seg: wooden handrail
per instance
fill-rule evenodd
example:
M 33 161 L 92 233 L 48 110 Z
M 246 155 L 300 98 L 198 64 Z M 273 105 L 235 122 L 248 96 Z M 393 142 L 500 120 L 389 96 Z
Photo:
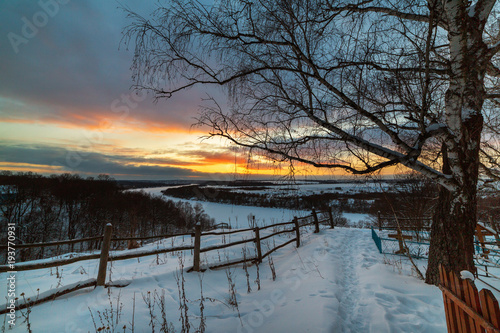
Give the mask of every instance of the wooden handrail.
M 291 243 L 296 241 L 296 238 L 294 238 L 290 240 L 278 246 L 277 246 L 266 253 L 261 257 L 264 258 L 271 254 L 273 252 Z
M 287 230 L 283 230 L 269 235 L 265 235 L 267 236 L 261 238 L 261 242 L 262 241 L 264 240 L 280 234 L 285 233 L 293 232 L 296 230 L 294 229 L 285 229 Z
M 45 247 L 63 245 L 67 244 L 71 244 L 88 241 L 96 240 L 100 240 L 104 237 L 102 236 L 94 236 L 96 237 L 92 237 L 77 239 L 67 240 L 42 243 L 20 244 L 16 244 L 15 247 L 16 249 L 31 248 L 39 247 L 41 248 Z M 4 245 L 2 245 L 1 247 L 0 245 L 0 250 L 7 249 L 8 247 Z
M 39 263 L 19 263 L 15 264 L 13 269 L 8 265 L 0 265 L 0 273 L 4 272 L 13 271 L 21 271 L 41 269 L 45 268 L 49 268 L 58 266 L 65 265 L 80 261 L 96 259 L 100 258 L 100 253 L 92 254 L 79 256 L 71 258 L 61 259 L 57 259 L 50 261 Z
M 255 240 L 255 238 L 248 238 L 250 239 L 245 239 L 243 240 L 225 244 L 219 245 L 211 246 L 204 248 L 200 249 L 200 253 L 206 252 L 209 251 L 221 249 L 229 247 L 236 245 L 243 244 L 249 242 L 254 242 Z

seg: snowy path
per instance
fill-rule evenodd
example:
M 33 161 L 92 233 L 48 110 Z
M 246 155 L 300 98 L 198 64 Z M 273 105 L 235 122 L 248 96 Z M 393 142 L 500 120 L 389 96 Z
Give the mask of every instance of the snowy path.
M 446 332 L 441 293 L 438 288 L 426 285 L 411 275 L 410 270 L 404 263 L 401 272 L 394 266 L 384 264 L 384 256 L 378 253 L 368 230 L 337 228 L 333 230 L 322 230 L 319 235 L 304 231 L 300 249 L 291 244 L 274 253 L 272 258 L 276 267 L 277 278 L 274 282 L 267 259 L 259 267 L 261 290 L 256 289 L 257 266 L 249 267 L 251 292 L 247 293 L 246 275 L 241 266 L 231 268 L 237 294 L 239 312 L 227 305 L 229 296 L 227 279 L 225 270 L 185 274 L 191 331 L 195 331 L 199 322 L 200 277 L 203 277 L 203 294 L 213 300 L 205 302 L 204 315 L 207 321 L 207 332 L 316 332 L 374 332 Z M 165 256 L 127 260 L 114 263 L 112 276 L 115 281 L 126 279 L 133 280 L 128 287 L 111 289 L 111 298 L 116 312 L 118 299 L 123 305 L 116 332 L 123 332 L 122 326 L 127 325 L 126 332 L 131 332 L 134 294 L 136 303 L 134 319 L 135 332 L 151 332 L 149 311 L 142 298 L 149 293 L 164 292 L 168 319 L 180 332 L 179 311 L 179 293 L 174 275 L 178 265 L 177 256 Z M 30 315 L 33 332 L 82 332 L 95 331 L 89 308 L 97 319 L 97 312 L 110 311 L 110 304 L 106 289 L 89 289 L 34 307 Z M 31 296 L 37 287 L 42 292 L 59 282 L 48 270 L 18 273 L 18 291 Z M 62 283 L 67 284 L 93 277 L 96 263 L 75 263 L 64 268 Z M 15 328 L 9 332 L 26 332 L 26 327 L 19 317 Z M 186 266 L 191 265 L 190 253 L 185 251 Z M 86 274 L 75 274 L 80 266 L 85 267 Z M 155 307 L 156 316 L 160 319 L 160 308 Z

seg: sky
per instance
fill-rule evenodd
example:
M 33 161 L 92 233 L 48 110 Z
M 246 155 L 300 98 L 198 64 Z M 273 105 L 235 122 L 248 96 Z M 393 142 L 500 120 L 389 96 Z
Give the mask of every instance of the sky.
M 171 98 L 155 102 L 153 96 L 132 91 L 131 67 L 133 50 L 122 43 L 122 31 L 131 21 L 126 16 L 123 6 L 146 17 L 156 8 L 157 1 L 103 0 L 18 0 L 0 2 L 0 171 L 26 172 L 31 171 L 43 174 L 78 173 L 84 176 L 108 174 L 117 179 L 230 179 L 234 178 L 287 175 L 287 165 L 274 165 L 257 160 L 246 152 L 218 139 L 202 140 L 208 129 L 193 127 L 199 108 L 208 93 L 201 88 L 180 92 Z M 316 175 L 316 171 L 303 171 L 305 175 Z
M 232 178 L 235 174 L 271 174 L 275 171 L 248 163 L 245 153 L 219 140 L 200 140 L 208 129 L 192 127 L 200 105 L 208 92 L 193 89 L 176 95 L 170 99 L 154 102 L 153 96 L 132 91 L 131 67 L 133 51 L 121 43 L 123 30 L 130 22 L 120 5 L 144 15 L 154 11 L 156 1 L 48 0 L 33 1 L 17 0 L 0 2 L 0 170 L 29 171 L 45 174 L 55 174 L 69 172 L 92 176 L 104 173 L 120 179 Z

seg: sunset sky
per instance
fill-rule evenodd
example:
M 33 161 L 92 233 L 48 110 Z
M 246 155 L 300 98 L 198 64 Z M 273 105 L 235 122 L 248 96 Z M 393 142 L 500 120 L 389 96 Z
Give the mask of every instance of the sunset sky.
M 123 28 L 129 23 L 123 10 L 119 8 L 120 4 L 146 16 L 153 10 L 156 2 L 127 0 L 113 1 L 91 0 L 81 1 L 57 0 L 26 1 L 18 0 L 0 2 L 0 170 L 31 171 L 46 174 L 73 172 L 88 176 L 105 173 L 119 179 L 225 178 L 253 174 L 286 175 L 287 165 L 272 168 L 266 163 L 249 163 L 246 153 L 218 140 L 200 140 L 208 129 L 191 127 L 203 98 L 207 97 L 207 91 L 193 89 L 176 95 L 171 99 L 154 102 L 151 95 L 136 95 L 130 89 L 132 82 L 130 69 L 133 51 L 120 44 Z
M 199 106 L 206 95 L 204 91 L 191 90 L 177 95 L 173 98 L 154 103 L 152 96 L 134 94 L 129 88 L 132 84 L 130 66 L 133 52 L 120 45 L 122 29 L 129 23 L 123 10 L 118 8 L 120 4 L 147 16 L 154 8 L 152 4 L 140 1 L 57 1 L 44 0 L 40 1 L 2 1 L 0 5 L 1 58 L 0 67 L 0 170 L 31 171 L 47 174 L 66 172 L 74 172 L 91 176 L 106 172 L 117 178 L 171 179 L 195 177 L 208 178 L 222 174 L 245 173 L 246 159 L 232 147 L 218 140 L 201 141 L 200 137 L 206 133 L 207 129 L 191 128 Z

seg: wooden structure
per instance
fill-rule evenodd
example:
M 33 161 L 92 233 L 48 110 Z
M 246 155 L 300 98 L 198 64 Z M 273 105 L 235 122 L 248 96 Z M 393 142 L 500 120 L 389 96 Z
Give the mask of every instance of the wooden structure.
M 253 228 L 241 229 L 219 232 L 210 231 L 202 233 L 200 224 L 195 225 L 195 233 L 172 234 L 168 235 L 140 237 L 112 238 L 112 225 L 108 223 L 105 227 L 104 235 L 92 238 L 102 240 L 101 253 L 82 255 L 71 258 L 57 259 L 40 263 L 16 263 L 13 269 L 7 265 L 0 265 L 0 272 L 33 270 L 59 266 L 85 260 L 100 259 L 97 279 L 92 279 L 76 284 L 70 288 L 63 287 L 46 297 L 35 300 L 29 300 L 21 304 L 16 308 L 21 309 L 44 302 L 77 290 L 95 286 L 123 287 L 129 284 L 111 283 L 105 284 L 107 265 L 107 261 L 115 261 L 180 251 L 193 250 L 193 267 L 188 271 L 200 271 L 205 270 L 200 267 L 200 253 L 216 250 L 249 242 L 255 242 L 257 256 L 253 258 L 244 258 L 213 265 L 208 265 L 207 268 L 214 269 L 248 262 L 259 263 L 273 252 L 294 242 L 300 247 L 300 228 L 307 226 L 315 225 L 315 231 L 319 229 L 319 223 L 325 223 L 329 220 L 319 220 L 312 215 L 300 218 L 295 217 L 293 221 Z M 160 237 L 165 238 L 189 235 L 194 237 L 194 246 L 181 246 L 118 254 L 109 254 L 112 241 L 138 240 L 151 239 Z M 202 248 L 201 246 L 202 236 L 211 235 L 223 235 L 239 233 L 253 230 L 255 238 L 246 239 L 224 244 Z M 272 248 L 262 255 L 261 242 L 269 238 L 286 233 L 294 233 L 296 237 Z M 65 241 L 23 245 L 27 247 L 37 247 L 52 246 L 56 244 L 71 244 L 86 241 L 90 238 Z M 273 228 L 273 233 L 260 237 L 260 230 Z M 0 314 L 7 313 L 9 309 L 0 309 Z M 293 228 L 286 228 L 292 224 Z
M 388 237 L 391 238 L 397 239 L 399 244 L 399 250 L 394 253 L 397 254 L 403 254 L 409 251 L 405 245 L 403 240 L 411 240 L 413 237 L 409 235 L 404 235 L 401 230 L 402 229 L 397 229 L 397 233 L 395 234 L 388 234 Z
M 104 235 L 96 237 L 63 241 L 44 243 L 18 245 L 16 248 L 29 248 L 59 245 L 60 244 L 71 244 L 90 240 L 102 240 L 101 253 L 91 254 L 84 254 L 70 258 L 56 259 L 39 263 L 16 263 L 13 269 L 7 265 L 0 265 L 0 273 L 14 270 L 21 271 L 49 268 L 86 260 L 100 259 L 100 263 L 98 271 L 97 285 L 103 285 L 106 278 L 106 269 L 108 261 L 115 261 L 179 251 L 190 250 L 194 250 L 193 265 L 192 270 L 200 271 L 200 254 L 206 252 L 225 248 L 250 242 L 254 242 L 257 250 L 257 257 L 244 259 L 216 265 L 211 265 L 207 268 L 215 268 L 243 263 L 244 261 L 255 262 L 261 262 L 263 258 L 275 251 L 293 242 L 300 246 L 300 228 L 315 224 L 315 232 L 319 230 L 319 223 L 332 222 L 325 219 L 320 221 L 315 213 L 311 215 L 299 218 L 295 218 L 290 222 L 279 223 L 258 228 L 239 229 L 219 232 L 215 231 L 201 232 L 201 226 L 197 225 L 194 233 L 186 233 L 139 237 L 112 238 L 112 228 L 111 224 L 106 224 Z M 190 245 L 165 248 L 159 248 L 151 250 L 117 254 L 109 254 L 112 242 L 135 240 L 141 241 L 160 238 L 170 238 L 178 236 L 189 236 L 194 237 L 194 245 Z M 255 238 L 246 239 L 230 243 L 202 248 L 201 243 L 202 236 L 213 235 L 225 235 L 238 233 L 252 231 L 255 233 Z M 261 242 L 277 235 L 291 232 L 295 233 L 295 237 L 263 254 L 261 248 Z M 265 229 L 291 226 L 292 224 L 293 228 L 277 231 L 262 237 L 260 235 L 260 231 Z
M 439 269 L 440 273 L 440 288 L 443 292 L 443 296 L 448 332 L 487 333 L 500 333 L 500 311 L 498 302 L 490 290 L 484 289 L 479 292 L 473 282 L 469 280 L 462 280 L 453 272 L 447 272 L 441 264 Z
M 97 279 L 97 286 L 104 286 L 106 277 L 107 263 L 109 255 L 109 251 L 111 244 L 112 230 L 112 226 L 109 222 L 105 227 L 103 239 L 100 256 L 100 260 Z
M 377 214 L 377 222 L 379 230 L 380 231 L 385 228 L 400 228 L 404 230 L 417 230 L 426 231 L 430 230 L 430 227 L 432 222 L 432 218 L 428 217 L 421 217 L 383 216 L 380 211 Z
M 492 236 L 495 238 L 494 245 L 496 245 L 496 247 L 500 248 L 500 239 L 499 235 L 496 231 L 491 228 L 490 228 L 479 222 L 478 222 L 476 226 L 476 230 L 475 234 L 478 241 L 481 244 L 482 252 L 481 256 L 487 259 L 490 252 L 490 251 L 486 245 L 489 242 L 486 242 L 485 237 L 488 236 Z

